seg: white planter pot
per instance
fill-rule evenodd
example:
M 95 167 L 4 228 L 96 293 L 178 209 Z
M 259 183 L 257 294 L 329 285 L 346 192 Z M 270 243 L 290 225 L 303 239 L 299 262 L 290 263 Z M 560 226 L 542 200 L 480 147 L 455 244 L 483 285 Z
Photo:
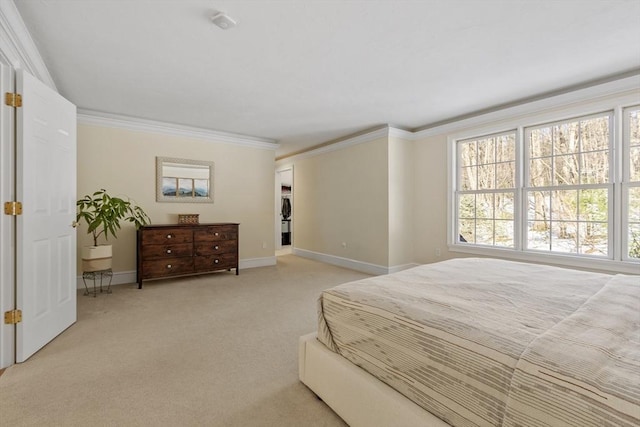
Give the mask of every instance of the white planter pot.
M 112 245 L 100 245 L 98 246 L 86 246 L 82 248 L 82 266 L 83 272 L 89 272 L 110 269 L 112 265 Z

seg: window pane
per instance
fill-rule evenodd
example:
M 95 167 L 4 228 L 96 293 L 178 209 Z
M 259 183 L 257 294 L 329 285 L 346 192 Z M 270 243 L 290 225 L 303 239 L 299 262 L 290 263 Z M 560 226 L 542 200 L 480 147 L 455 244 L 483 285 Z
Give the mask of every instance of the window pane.
M 577 223 L 565 221 L 553 221 L 551 229 L 551 251 L 565 253 L 577 253 Z
M 508 135 L 504 135 L 496 138 L 496 162 L 506 162 L 515 160 L 516 157 L 515 152 L 515 134 L 510 134 Z
M 491 189 L 495 188 L 495 164 L 490 164 L 488 165 L 484 165 L 478 166 L 478 189 L 480 190 L 487 189 Z
M 495 201 L 495 205 L 494 214 L 496 219 L 509 220 L 514 220 L 514 193 L 494 193 Z
M 459 218 L 475 218 L 475 194 L 466 194 L 460 196 L 459 200 L 458 209 L 458 214 Z
M 630 182 L 640 182 L 640 146 L 635 147 L 631 147 L 630 152 Z
M 514 247 L 514 222 L 509 220 L 510 221 L 500 220 L 495 220 L 495 245 L 503 247 Z
M 493 237 L 494 233 L 493 224 L 493 220 L 478 220 L 476 223 L 476 243 L 479 244 L 489 245 L 493 245 L 494 242 Z
M 481 218 L 490 219 L 494 218 L 494 194 L 478 194 L 477 199 L 476 212 L 477 218 Z
M 582 254 L 600 256 L 607 256 L 608 252 L 608 227 L 606 223 L 588 222 L 578 223 L 578 238 L 580 246 L 578 251 Z
M 564 123 L 559 125 L 553 126 L 553 154 L 556 155 L 575 153 L 579 151 L 579 122 Z
M 475 220 L 471 219 L 460 219 L 458 222 L 458 231 L 461 237 L 469 243 L 475 243 Z
M 550 250 L 550 234 L 551 230 L 548 221 L 529 221 L 528 224 L 527 241 L 527 245 L 526 245 L 528 249 L 543 250 L 547 251 Z
M 477 144 L 478 158 L 478 164 L 486 164 L 495 162 L 495 138 L 488 138 L 486 139 L 478 140 Z
M 477 180 L 477 167 L 473 166 L 471 167 L 467 167 L 461 168 L 460 173 L 460 178 L 459 189 L 463 191 L 476 190 L 477 188 L 476 184 Z
M 462 167 L 469 166 L 477 164 L 476 157 L 477 157 L 476 152 L 476 144 L 475 140 L 470 142 L 462 142 L 458 143 L 458 147 L 459 153 L 460 164 Z
M 578 163 L 578 155 L 564 155 L 555 157 L 554 174 L 554 178 L 553 185 L 575 185 L 579 184 Z
M 628 256 L 631 258 L 640 259 L 640 224 L 634 224 L 629 226 L 628 237 L 629 246 L 628 251 Z
M 609 145 L 609 115 L 600 117 L 583 120 L 580 122 L 581 128 L 581 145 L 582 143 L 581 151 L 585 152 L 588 151 L 592 151 L 608 149 Z
M 630 145 L 636 145 L 640 144 L 640 110 L 636 110 L 630 111 L 629 121 L 630 131 Z
M 577 198 L 578 194 L 577 190 L 563 190 L 559 191 L 553 191 L 551 194 L 551 219 L 554 221 L 573 221 L 577 220 Z
M 550 208 L 551 204 L 550 199 L 550 192 L 541 192 L 537 191 L 528 193 L 528 219 L 534 221 L 542 221 L 546 223 L 550 220 Z
M 609 182 L 609 151 L 602 150 L 604 151 L 595 151 L 581 154 L 581 184 L 600 184 Z
M 626 251 L 629 257 L 635 259 L 640 259 L 640 187 L 632 187 L 628 189 L 628 233 L 627 238 L 628 246 Z
M 496 163 L 496 188 L 515 188 L 515 162 Z
M 531 130 L 529 138 L 529 157 L 531 158 L 544 157 L 552 155 L 552 132 L 550 127 L 544 128 Z
M 628 191 L 628 220 L 629 224 L 638 222 L 640 224 L 640 187 L 631 187 Z
M 605 189 L 589 189 L 585 190 L 580 190 L 578 193 L 579 200 L 578 205 L 578 219 L 582 221 L 601 221 L 606 222 L 608 217 L 608 191 Z
M 552 165 L 551 167 L 552 158 L 546 157 L 545 158 L 533 159 L 530 161 L 529 180 L 529 185 L 533 187 L 537 187 L 550 186 L 552 179 Z

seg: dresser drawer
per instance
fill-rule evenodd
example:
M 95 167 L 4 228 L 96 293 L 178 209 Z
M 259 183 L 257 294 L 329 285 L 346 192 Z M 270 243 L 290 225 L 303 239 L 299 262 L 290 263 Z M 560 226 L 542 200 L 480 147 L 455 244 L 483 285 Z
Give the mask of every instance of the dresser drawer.
M 142 234 L 142 246 L 150 245 L 163 244 L 186 243 L 193 241 L 193 232 L 191 229 L 171 228 L 165 228 L 167 229 L 149 230 L 145 230 Z
M 200 242 L 195 242 L 195 255 L 198 256 L 217 255 L 226 253 L 230 253 L 235 254 L 237 247 L 237 240 L 220 240 L 222 241 Z
M 194 257 L 195 261 L 195 269 L 197 272 L 212 271 L 216 270 L 225 269 L 236 268 L 237 264 L 237 258 L 235 253 L 231 254 L 227 253 L 227 254 L 214 255 L 208 256 L 198 256 Z
M 147 279 L 159 277 L 192 273 L 194 268 L 193 257 L 184 257 L 182 258 L 172 258 L 142 261 L 143 271 L 142 279 Z
M 201 242 L 205 242 L 225 240 L 237 240 L 238 232 L 236 226 L 230 225 L 226 225 L 222 226 L 218 226 L 204 227 L 198 229 L 194 231 L 194 240 L 196 243 Z
M 156 259 L 161 259 L 183 257 L 191 257 L 193 254 L 193 243 L 179 243 L 177 244 L 155 245 L 147 245 L 144 250 L 143 255 L 143 260 Z

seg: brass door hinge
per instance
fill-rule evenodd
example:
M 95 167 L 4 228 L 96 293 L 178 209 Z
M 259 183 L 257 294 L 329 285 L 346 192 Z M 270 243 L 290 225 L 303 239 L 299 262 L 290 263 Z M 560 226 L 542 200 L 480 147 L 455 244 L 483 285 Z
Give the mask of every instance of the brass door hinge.
M 22 311 L 17 309 L 15 310 L 8 311 L 4 313 L 4 323 L 7 324 L 16 324 L 21 322 L 22 320 Z
M 22 98 L 21 94 L 7 92 L 5 95 L 5 104 L 12 107 L 22 107 Z
M 22 206 L 21 202 L 15 201 L 11 202 L 5 202 L 4 207 L 4 211 L 6 215 L 11 215 L 15 216 L 23 214 L 22 213 Z

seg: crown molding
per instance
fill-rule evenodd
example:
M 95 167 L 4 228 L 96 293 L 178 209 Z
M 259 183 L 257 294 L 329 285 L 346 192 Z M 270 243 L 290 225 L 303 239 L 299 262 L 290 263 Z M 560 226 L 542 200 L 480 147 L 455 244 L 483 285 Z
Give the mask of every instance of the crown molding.
M 383 138 L 388 138 L 390 134 L 390 126 L 386 126 L 381 128 L 377 128 L 357 135 L 326 144 L 311 150 L 277 159 L 278 162 L 291 162 L 343 149 L 349 147 Z
M 411 141 L 416 140 L 416 134 L 413 132 L 398 128 L 391 126 L 389 128 L 389 137 L 403 139 Z
M 2 0 L 0 3 L 0 50 L 7 58 L 14 68 L 25 70 L 32 74 L 51 88 L 57 91 L 56 86 L 32 38 L 17 9 L 13 0 Z
M 470 117 L 452 121 L 442 124 L 413 131 L 413 139 L 416 140 L 432 136 L 455 132 L 465 128 L 479 127 L 500 121 L 511 120 L 525 116 L 539 114 L 552 109 L 565 108 L 575 104 L 591 101 L 595 101 L 600 98 L 620 96 L 628 94 L 633 91 L 640 91 L 640 71 L 630 76 L 583 88 L 514 105 Z
M 184 137 L 200 139 L 211 141 L 247 146 L 254 148 L 266 149 L 275 151 L 278 147 L 276 141 L 270 139 L 212 130 L 144 119 L 83 109 L 79 109 L 77 117 L 79 124 L 83 124 L 115 128 L 141 132 L 149 132 Z

